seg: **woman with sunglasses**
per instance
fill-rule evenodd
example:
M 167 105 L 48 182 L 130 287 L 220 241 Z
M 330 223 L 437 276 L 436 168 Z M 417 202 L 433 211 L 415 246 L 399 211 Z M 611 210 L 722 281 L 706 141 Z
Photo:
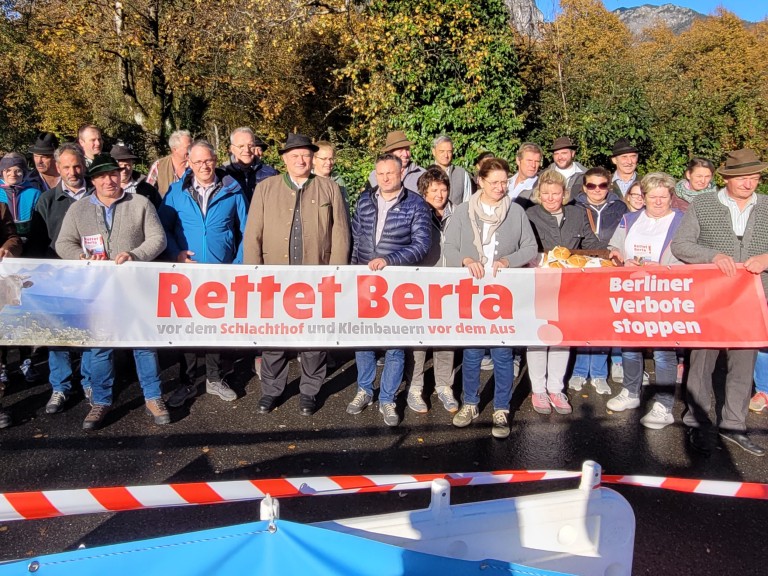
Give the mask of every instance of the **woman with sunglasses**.
M 683 218 L 683 212 L 672 207 L 675 189 L 675 179 L 667 174 L 658 172 L 649 174 L 642 179 L 640 185 L 645 201 L 645 210 L 624 215 L 610 242 L 611 257 L 623 262 L 625 266 L 663 266 L 682 264 L 671 252 L 670 244 Z M 674 400 L 674 389 L 677 371 L 677 355 L 674 349 L 655 349 L 653 353 L 656 369 L 656 385 L 658 389 L 651 409 L 640 421 L 646 428 L 661 429 L 674 422 L 672 411 Z M 640 407 L 644 360 L 642 350 L 624 348 L 621 353 L 624 370 L 623 386 L 620 393 L 605 404 L 610 411 L 619 412 Z
M 591 229 L 599 241 L 599 249 L 606 249 L 610 240 L 620 221 L 628 209 L 622 198 L 610 190 L 611 174 L 603 167 L 594 167 L 585 173 L 582 191 L 576 198 L 577 204 L 585 209 Z M 578 348 L 572 375 L 569 381 L 569 389 L 579 392 L 587 381 L 593 386 L 598 394 L 610 394 L 611 390 L 607 382 L 609 349 L 601 348 Z

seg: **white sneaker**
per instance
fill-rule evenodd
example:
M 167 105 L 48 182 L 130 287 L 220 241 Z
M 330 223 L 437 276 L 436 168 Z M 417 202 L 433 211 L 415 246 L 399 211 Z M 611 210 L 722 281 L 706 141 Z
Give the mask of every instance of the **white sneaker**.
M 647 428 L 657 430 L 662 429 L 667 426 L 674 423 L 674 418 L 671 412 L 659 402 L 654 402 L 651 410 L 646 415 L 641 418 L 640 423 Z
M 650 378 L 649 373 L 644 371 L 643 373 L 642 382 L 642 386 L 648 386 L 650 383 Z
M 624 387 L 618 395 L 608 400 L 605 407 L 614 412 L 620 412 L 626 410 L 638 408 L 640 404 L 640 398 L 631 398 L 627 389 Z
M 611 394 L 612 391 L 605 378 L 591 378 L 590 383 L 595 389 L 598 394 L 604 395 Z
M 619 384 L 623 383 L 624 376 L 623 363 L 612 363 L 611 370 L 611 378 L 614 382 Z
M 586 384 L 586 378 L 579 376 L 572 376 L 569 381 L 568 388 L 575 391 L 581 391 L 583 386 Z

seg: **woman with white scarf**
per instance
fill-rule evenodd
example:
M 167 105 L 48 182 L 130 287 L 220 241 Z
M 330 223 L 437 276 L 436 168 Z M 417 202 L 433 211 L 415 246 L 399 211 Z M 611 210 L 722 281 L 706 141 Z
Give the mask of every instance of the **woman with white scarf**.
M 482 279 L 487 273 L 495 277 L 500 269 L 526 266 L 537 254 L 537 244 L 529 222 L 522 207 L 512 201 L 507 194 L 507 182 L 510 174 L 508 162 L 494 157 L 483 162 L 478 175 L 479 191 L 466 202 L 459 205 L 445 230 L 443 253 L 446 266 L 465 267 L 473 278 Z M 491 354 L 494 364 L 494 406 L 492 435 L 497 438 L 509 437 L 509 407 L 514 381 L 513 350 L 509 347 L 491 347 Z M 479 414 L 480 363 L 484 354 L 484 348 L 468 348 L 463 351 L 462 377 L 463 387 L 463 405 L 452 421 L 456 427 L 467 427 Z

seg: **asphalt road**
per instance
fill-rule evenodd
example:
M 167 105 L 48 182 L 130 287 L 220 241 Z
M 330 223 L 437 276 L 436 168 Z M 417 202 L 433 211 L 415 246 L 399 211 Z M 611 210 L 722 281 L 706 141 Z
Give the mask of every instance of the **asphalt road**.
M 434 395 L 430 412 L 421 416 L 406 409 L 402 392 L 398 404 L 405 420 L 394 430 L 384 426 L 375 404 L 354 418 L 343 411 L 355 392 L 355 363 L 349 362 L 332 374 L 321 393 L 319 411 L 312 417 L 299 416 L 297 370 L 292 364 L 293 379 L 283 402 L 271 415 L 257 415 L 260 386 L 247 361 L 236 363 L 230 381 L 241 398 L 231 404 L 204 393 L 174 413 L 172 425 L 156 427 L 145 413 L 131 364 L 120 362 L 115 406 L 104 429 L 86 434 L 80 427 L 89 407 L 81 395 L 70 400 L 64 413 L 50 416 L 43 413 L 50 391 L 46 384 L 28 386 L 14 373 L 3 404 L 12 410 L 15 425 L 0 432 L 0 492 L 14 491 L 265 478 L 285 476 L 485 471 L 500 469 L 547 469 L 578 470 L 585 459 L 596 460 L 607 474 L 639 474 L 739 481 L 768 482 L 768 458 L 755 458 L 732 446 L 722 446 L 708 459 L 688 452 L 680 419 L 681 403 L 676 402 L 676 424 L 662 431 L 648 431 L 638 424 L 642 410 L 613 415 L 605 410 L 606 396 L 599 396 L 589 387 L 571 397 L 575 412 L 569 416 L 535 414 L 530 404 L 525 372 L 513 397 L 512 435 L 504 441 L 490 437 L 492 387 L 484 387 L 481 416 L 470 428 L 456 429 Z M 617 487 L 633 506 L 637 521 L 634 573 L 676 575 L 729 574 L 766 574 L 764 548 L 768 502 L 683 494 L 645 488 Z M 76 548 L 213 527 L 258 519 L 258 502 L 152 510 L 0 524 L 0 561 Z M 282 500 L 281 514 L 283 518 L 306 522 L 424 507 L 430 498 L 426 491 L 395 494 L 377 494 Z M 576 482 L 564 482 L 454 489 L 453 502 L 509 496 L 572 487 Z M 768 414 L 749 414 L 748 423 L 754 439 L 768 446 Z M 178 367 L 164 356 L 166 390 L 173 389 Z

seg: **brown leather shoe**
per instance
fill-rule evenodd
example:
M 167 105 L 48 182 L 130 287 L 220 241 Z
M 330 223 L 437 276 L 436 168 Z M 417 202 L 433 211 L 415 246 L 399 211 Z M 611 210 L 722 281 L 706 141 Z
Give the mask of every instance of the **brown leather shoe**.
M 83 429 L 87 431 L 95 430 L 99 428 L 105 419 L 110 410 L 110 406 L 102 405 L 93 405 L 90 410 L 83 423 Z
M 171 418 L 169 413 L 162 398 L 151 400 L 146 400 L 146 412 L 152 417 L 155 424 L 158 425 L 165 425 L 170 423 Z

